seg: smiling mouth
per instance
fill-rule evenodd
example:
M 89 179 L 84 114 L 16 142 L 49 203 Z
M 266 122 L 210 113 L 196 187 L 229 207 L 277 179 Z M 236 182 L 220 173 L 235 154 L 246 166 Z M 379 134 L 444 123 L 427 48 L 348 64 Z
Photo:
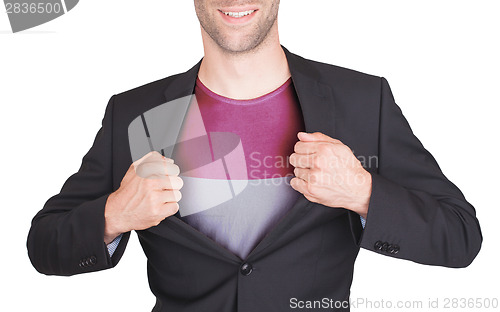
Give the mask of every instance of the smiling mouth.
M 235 18 L 241 18 L 249 15 L 253 13 L 258 10 L 246 10 L 248 11 L 235 12 L 231 12 L 219 11 L 221 12 L 227 16 Z

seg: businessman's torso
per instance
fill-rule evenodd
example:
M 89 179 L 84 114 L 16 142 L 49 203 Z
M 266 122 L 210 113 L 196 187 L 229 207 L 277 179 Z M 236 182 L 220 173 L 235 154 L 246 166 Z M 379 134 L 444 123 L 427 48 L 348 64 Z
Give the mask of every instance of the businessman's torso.
M 342 208 L 333 208 L 310 202 L 301 195 L 276 225 L 270 230 L 244 260 L 240 258 L 184 221 L 179 214 L 166 219 L 157 226 L 137 233 L 148 260 L 148 273 L 151 289 L 158 299 L 155 311 L 195 311 L 213 307 L 213 311 L 234 311 L 237 306 L 239 311 L 263 311 L 272 307 L 277 311 L 287 311 L 294 300 L 321 300 L 327 298 L 340 302 L 348 299 L 354 264 L 359 248 L 355 242 L 360 234 L 360 225 L 356 227 L 353 214 Z M 350 147 L 367 170 L 376 170 L 376 163 L 372 163 L 378 153 L 378 142 L 380 87 L 379 78 L 332 66 L 305 60 L 287 52 L 293 83 L 301 106 L 306 132 L 318 131 L 340 140 Z M 156 108 L 193 94 L 195 80 L 199 67 L 199 63 L 187 72 L 160 80 L 115 96 L 113 107 L 113 133 L 112 148 L 114 189 L 118 188 L 121 180 L 130 165 L 142 151 L 132 152 L 134 141 L 130 136 L 130 125 Z M 165 121 L 164 132 L 172 131 L 172 126 Z M 155 115 L 156 120 L 162 120 L 161 116 Z M 181 131 L 177 125 L 173 131 Z

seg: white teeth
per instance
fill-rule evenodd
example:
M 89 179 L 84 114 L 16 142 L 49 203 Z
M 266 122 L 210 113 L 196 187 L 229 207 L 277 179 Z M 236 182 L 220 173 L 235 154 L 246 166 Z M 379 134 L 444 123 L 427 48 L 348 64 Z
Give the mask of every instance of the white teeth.
M 251 14 L 256 11 L 254 10 L 247 10 L 249 11 L 237 12 L 223 12 L 225 15 L 230 16 L 236 18 L 240 18 Z

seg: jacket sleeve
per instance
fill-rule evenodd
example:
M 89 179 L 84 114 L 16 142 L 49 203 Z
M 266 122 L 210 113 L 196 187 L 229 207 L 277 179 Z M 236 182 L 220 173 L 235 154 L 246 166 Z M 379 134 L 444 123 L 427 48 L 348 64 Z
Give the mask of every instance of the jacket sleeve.
M 107 105 L 101 127 L 97 133 L 93 145 L 83 158 L 79 170 L 68 178 L 64 184 L 59 194 L 53 196 L 47 200 L 43 208 L 33 218 L 27 241 L 28 255 L 35 269 L 41 273 L 49 275 L 70 275 L 106 269 L 115 266 L 122 255 L 130 233 L 124 234 L 117 249 L 111 259 L 104 241 L 104 209 L 109 194 L 113 192 L 112 163 L 112 135 L 113 95 Z
M 351 222 L 360 247 L 393 257 L 410 260 L 418 263 L 451 267 L 466 267 L 472 262 L 481 248 L 482 238 L 481 230 L 472 205 L 468 203 L 459 189 L 445 177 L 434 158 L 414 135 L 400 109 L 396 104 L 387 81 L 381 77 L 381 90 L 378 169 L 372 172 L 372 192 L 364 230 L 360 230 L 359 221 L 353 222 L 356 218 L 351 214 Z

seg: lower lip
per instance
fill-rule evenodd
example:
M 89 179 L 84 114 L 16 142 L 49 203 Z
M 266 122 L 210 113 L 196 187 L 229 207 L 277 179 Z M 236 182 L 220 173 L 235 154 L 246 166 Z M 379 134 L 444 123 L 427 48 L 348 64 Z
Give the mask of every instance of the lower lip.
M 243 17 L 239 17 L 239 18 L 229 16 L 220 11 L 219 12 L 222 16 L 223 20 L 231 24 L 242 24 L 247 22 L 251 20 L 254 16 L 258 10 L 256 10 L 250 14 Z

